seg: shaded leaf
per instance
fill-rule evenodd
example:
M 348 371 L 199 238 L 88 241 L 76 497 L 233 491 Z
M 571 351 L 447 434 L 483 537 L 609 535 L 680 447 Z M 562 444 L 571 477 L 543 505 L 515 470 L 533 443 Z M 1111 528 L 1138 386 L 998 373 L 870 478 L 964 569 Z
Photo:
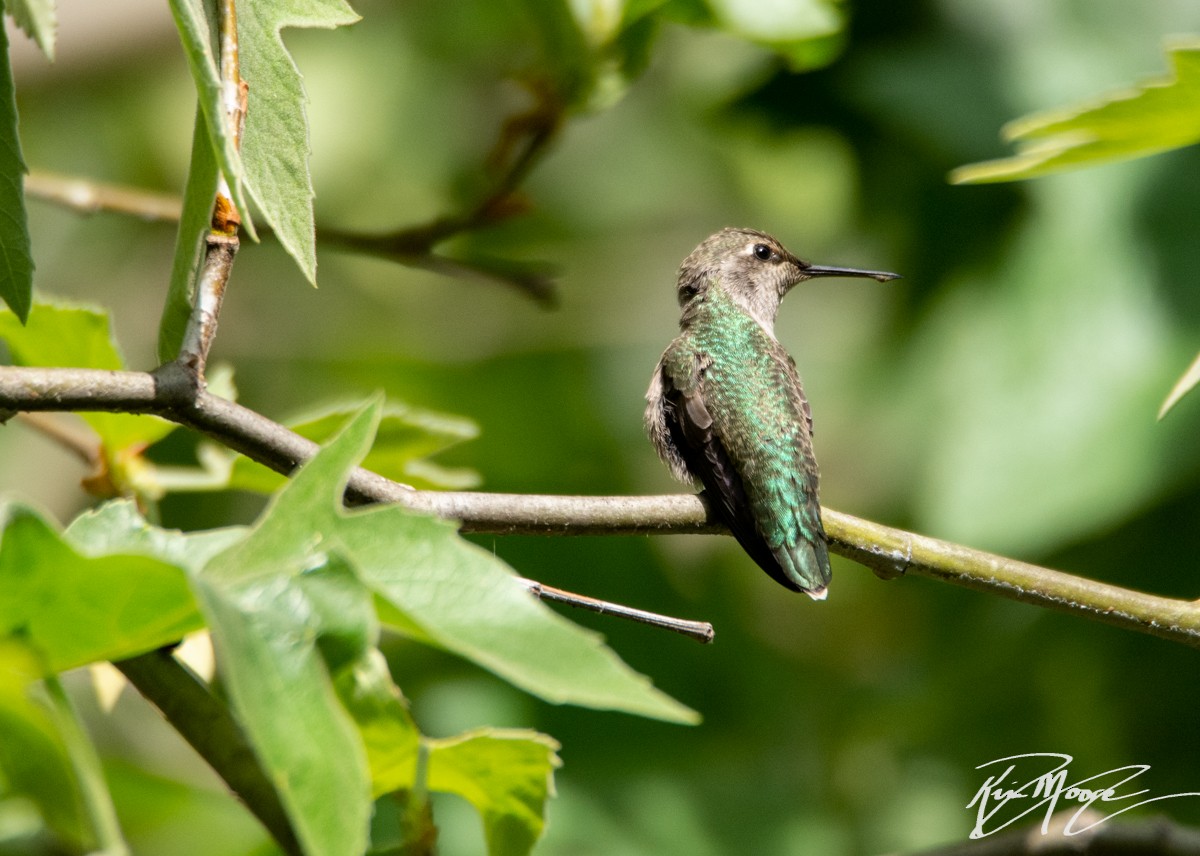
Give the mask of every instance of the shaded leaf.
M 33 306 L 27 326 L 22 327 L 12 312 L 0 311 L 0 339 L 4 339 L 15 363 L 28 366 L 85 368 L 120 370 L 124 368 L 124 362 L 113 338 L 108 314 L 100 310 L 60 301 L 54 303 L 39 302 Z M 178 426 L 157 417 L 94 412 L 79 414 L 99 436 L 111 462 L 126 449 L 140 450 L 166 436 Z
M 420 742 L 420 735 L 399 690 L 394 684 L 383 655 L 377 650 L 371 650 L 357 662 L 336 676 L 335 687 L 342 702 L 357 724 L 367 752 L 374 796 L 378 797 L 394 791 L 411 789 L 414 785 Z
M 12 502 L 0 509 L 3 530 L 0 534 L 0 636 L 19 636 L 40 654 L 49 670 L 57 672 L 100 660 L 123 659 L 170 643 L 203 626 L 183 569 L 148 556 L 110 555 L 91 557 L 80 554 L 34 510 Z
M 431 791 L 457 794 L 470 802 L 482 815 L 489 856 L 522 856 L 530 852 L 544 831 L 546 800 L 553 795 L 553 771 L 561 764 L 556 753 L 560 745 L 551 738 L 533 731 L 510 729 L 481 729 L 454 738 L 429 741 L 427 784 Z
M 7 32 L 0 32 L 0 295 L 23 324 L 28 319 L 32 298 L 33 264 L 23 186 L 26 167 L 22 156 L 18 133 L 18 119 L 14 87 L 8 53 Z M 10 12 L 15 7 L 9 3 Z
M 360 465 L 388 478 L 422 488 L 465 489 L 478 486 L 479 475 L 474 470 L 442 468 L 424 458 L 478 435 L 478 427 L 468 419 L 407 406 L 390 400 L 385 407 L 374 442 Z M 285 477 L 249 458 L 239 455 L 234 461 L 228 488 L 272 493 L 285 483 Z M 319 414 L 288 422 L 288 428 L 317 443 L 325 443 L 359 408 L 341 407 L 323 409 Z
M 1200 41 L 1193 39 L 1166 48 L 1173 76 L 1149 81 L 1129 89 L 1118 91 L 1080 106 L 1038 113 L 1016 120 L 1002 129 L 1005 139 L 1018 144 L 1018 152 L 1014 157 L 968 165 L 954 170 L 949 177 L 953 183 L 981 183 L 1025 179 L 1078 167 L 1154 154 L 1200 141 Z
M 1157 417 L 1161 420 L 1179 401 L 1200 383 L 1200 353 L 1196 358 L 1185 373 L 1179 379 L 1163 403 Z
M 247 180 L 253 198 L 279 240 L 310 282 L 316 283 L 315 232 L 309 164 L 309 133 L 305 110 L 306 98 L 298 70 L 282 42 L 281 30 L 286 27 L 331 28 L 354 23 L 360 18 L 343 0 L 269 0 L 238 5 L 238 22 L 242 76 L 249 85 L 249 99 L 242 145 Z

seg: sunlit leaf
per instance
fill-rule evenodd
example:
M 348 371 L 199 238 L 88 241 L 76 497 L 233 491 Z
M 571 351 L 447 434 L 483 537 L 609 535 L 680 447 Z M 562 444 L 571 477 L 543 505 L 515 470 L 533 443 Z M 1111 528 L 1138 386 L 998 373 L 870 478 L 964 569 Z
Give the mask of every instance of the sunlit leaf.
M 197 591 L 211 631 L 221 679 L 259 760 L 275 785 L 305 851 L 313 856 L 358 856 L 364 849 L 371 803 L 369 772 L 363 746 L 353 722 L 333 691 L 329 668 L 360 654 L 369 639 L 373 617 L 369 598 L 345 564 L 333 554 L 319 567 L 307 567 L 277 555 L 277 545 L 256 530 L 246 541 L 213 558 L 197 581 Z
M 254 200 L 287 252 L 293 257 L 310 282 L 316 283 L 315 235 L 312 186 L 309 170 L 309 132 L 305 109 L 307 99 L 303 89 L 300 73 L 283 43 L 281 31 L 285 27 L 332 28 L 356 22 L 360 18 L 344 0 L 267 0 L 237 5 L 242 76 L 249 86 L 249 98 L 242 148 L 247 180 Z
M 427 780 L 429 790 L 457 794 L 470 802 L 479 812 L 483 820 L 489 856 L 523 856 L 529 853 L 544 831 L 546 802 L 553 794 L 553 772 L 560 764 L 556 753 L 560 745 L 550 737 L 530 731 L 510 729 L 482 729 L 449 739 L 430 740 Z
M 105 503 L 80 515 L 65 529 L 64 536 L 80 553 L 95 557 L 116 554 L 149 556 L 191 571 L 197 571 L 214 556 L 245 536 L 247 529 L 243 527 L 229 527 L 193 533 L 161 528 L 150 524 L 138 511 L 135 503 L 127 499 L 117 499 Z
M 37 651 L 54 673 L 100 660 L 121 659 L 166 645 L 203 626 L 183 569 L 146 555 L 106 555 L 90 557 L 76 550 L 34 510 L 11 502 L 0 510 L 0 636 L 18 636 Z
M 1159 410 L 1158 418 L 1162 419 L 1179 401 L 1200 383 L 1200 354 L 1195 359 L 1188 369 L 1180 378 L 1174 386 Z
M 492 554 L 462 539 L 450 522 L 410 512 L 398 506 L 376 507 L 351 513 L 341 512 L 342 487 L 348 470 L 365 451 L 380 409 L 377 403 L 356 416 L 316 459 L 301 469 L 273 503 L 259 526 L 280 549 L 276 561 L 288 562 L 288 548 L 298 555 L 317 543 L 346 557 L 364 583 L 377 594 L 382 620 L 394 628 L 468 659 L 547 701 L 618 710 L 678 722 L 696 722 L 695 713 L 654 688 L 648 679 L 634 672 L 603 644 L 601 637 L 566 620 L 529 595 L 510 568 Z M 339 473 L 342 479 L 326 480 L 330 472 Z
M 0 32 L 0 296 L 22 322 L 27 320 L 32 299 L 33 266 L 23 188 L 26 169 L 19 142 L 17 109 L 8 51 L 7 32 Z
M 1004 138 L 1018 144 L 1018 152 L 1014 157 L 963 166 L 951 172 L 950 180 L 955 183 L 979 183 L 1025 179 L 1078 167 L 1154 154 L 1200 141 L 1200 42 L 1194 39 L 1167 47 L 1173 75 L 1113 93 L 1079 106 L 1038 113 L 1016 120 L 1003 129 Z
M 360 465 L 385 477 L 421 488 L 466 489 L 479 485 L 479 476 L 474 470 L 443 468 L 425 459 L 430 456 L 478 435 L 478 427 L 468 419 L 407 406 L 390 400 L 385 407 L 374 442 Z M 234 461 L 228 487 L 267 493 L 279 489 L 286 481 L 285 477 L 245 456 L 238 456 Z M 317 443 L 325 443 L 359 408 L 336 407 L 323 409 L 319 414 L 287 422 L 288 428 Z

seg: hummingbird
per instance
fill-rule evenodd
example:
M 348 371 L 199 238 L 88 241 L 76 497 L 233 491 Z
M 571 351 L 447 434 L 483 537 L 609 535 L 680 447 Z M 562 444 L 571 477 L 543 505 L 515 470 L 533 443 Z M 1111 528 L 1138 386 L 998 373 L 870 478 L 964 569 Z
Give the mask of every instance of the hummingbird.
M 751 558 L 779 584 L 823 601 L 831 575 L 818 495 L 819 472 L 812 445 L 812 414 L 793 360 L 774 335 L 775 320 L 783 297 L 797 284 L 818 277 L 868 277 L 883 282 L 899 277 L 887 272 L 815 265 L 794 256 L 774 237 L 752 229 L 726 228 L 708 237 L 680 264 L 676 294 L 681 307 L 680 334 L 666 349 L 655 368 L 646 397 L 645 427 L 660 457 L 679 481 L 702 484 L 704 497 Z

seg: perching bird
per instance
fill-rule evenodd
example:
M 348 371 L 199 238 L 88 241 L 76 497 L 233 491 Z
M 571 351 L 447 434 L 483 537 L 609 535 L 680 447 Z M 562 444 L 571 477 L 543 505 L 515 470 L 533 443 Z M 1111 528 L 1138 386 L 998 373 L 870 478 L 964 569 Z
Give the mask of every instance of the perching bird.
M 701 483 L 710 505 L 757 564 L 784 587 L 824 600 L 831 574 L 818 496 L 818 468 L 812 449 L 812 416 L 794 362 L 775 337 L 774 324 L 782 298 L 798 283 L 821 276 L 870 277 L 882 282 L 898 277 L 893 273 L 811 265 L 791 254 L 775 238 L 755 230 L 727 228 L 707 238 L 683 261 L 678 274 L 678 299 L 682 309 L 679 334 L 662 355 L 647 391 L 646 428 L 660 456 L 678 480 Z

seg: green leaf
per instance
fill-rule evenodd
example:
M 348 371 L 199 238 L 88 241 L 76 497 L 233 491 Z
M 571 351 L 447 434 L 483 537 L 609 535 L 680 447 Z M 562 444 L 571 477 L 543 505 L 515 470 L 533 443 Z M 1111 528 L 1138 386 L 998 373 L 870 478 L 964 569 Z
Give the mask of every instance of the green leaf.
M 116 554 L 148 556 L 196 573 L 213 557 L 244 537 L 248 530 L 244 527 L 229 527 L 193 533 L 165 529 L 149 524 L 138 511 L 135 502 L 127 499 L 115 499 L 83 513 L 66 528 L 64 536 L 80 553 L 94 557 Z
M 268 531 L 281 552 L 274 558 L 298 562 L 314 542 L 347 558 L 365 584 L 376 593 L 382 619 L 395 629 L 470 660 L 547 701 L 623 711 L 676 722 L 695 722 L 697 714 L 654 688 L 648 679 L 634 672 L 604 645 L 601 637 L 566 620 L 529 595 L 510 568 L 487 551 L 460 538 L 453 523 L 414 513 L 398 506 L 376 507 L 348 514 L 341 511 L 341 498 L 348 471 L 368 449 L 371 428 L 379 421 L 379 401 L 362 410 L 320 454 L 301 469 L 271 505 L 258 526 Z
M 330 673 L 366 658 L 378 631 L 370 595 L 340 554 L 328 526 L 335 499 L 330 487 L 365 448 L 374 420 L 364 419 L 358 433 L 314 458 L 273 500 L 245 539 L 209 560 L 196 581 L 202 608 L 209 622 L 220 671 L 234 707 L 268 775 L 277 783 L 282 801 L 307 852 L 313 856 L 357 855 L 365 848 L 371 805 L 371 790 L 367 757 L 356 727 L 334 691 Z
M 420 742 L 420 735 L 399 690 L 394 684 L 383 655 L 377 650 L 371 650 L 349 668 L 344 669 L 336 676 L 335 687 L 342 702 L 357 724 L 366 749 L 371 775 L 373 795 L 377 797 L 394 791 L 411 789 L 414 785 Z
M 425 458 L 478 435 L 478 427 L 468 419 L 407 406 L 390 400 L 385 407 L 374 442 L 361 465 L 383 476 L 421 488 L 466 489 L 479 485 L 479 476 L 474 470 L 441 468 Z M 275 491 L 286 482 L 285 477 L 240 454 L 234 461 L 228 488 L 267 492 Z M 288 428 L 315 442 L 324 443 L 359 409 L 346 406 L 324 408 L 319 414 L 288 422 Z
M 431 791 L 454 793 L 468 800 L 479 812 L 483 820 L 489 856 L 523 856 L 530 852 L 544 830 L 546 800 L 553 795 L 553 771 L 561 764 L 556 753 L 560 745 L 550 737 L 532 731 L 509 729 L 481 729 L 454 738 L 429 741 L 427 784 Z
M 211 136 L 203 110 L 197 109 L 194 128 L 190 165 L 178 230 L 167 297 L 160 322 L 158 342 L 158 358 L 163 363 L 170 362 L 178 356 L 195 301 L 195 284 L 203 258 L 204 240 L 210 229 L 219 171 L 210 140 Z
M 1004 139 L 1018 143 L 1018 153 L 1014 157 L 963 166 L 949 174 L 952 183 L 987 183 L 1031 178 L 1073 168 L 1149 155 L 1200 142 L 1200 41 L 1194 38 L 1166 47 L 1173 75 L 1108 95 L 1080 106 L 1034 114 L 1015 121 L 1003 128 Z
M 287 252 L 292 256 L 311 283 L 316 283 L 316 266 L 312 184 L 309 173 L 309 135 L 305 108 L 306 98 L 298 70 L 282 42 L 281 31 L 284 27 L 313 27 L 332 28 L 356 22 L 360 17 L 342 0 L 266 0 L 238 5 L 238 20 L 242 76 L 249 85 L 249 100 L 242 147 L 250 193 Z
M 716 19 L 723 28 L 742 38 L 768 48 L 785 57 L 794 70 L 815 68 L 832 61 L 840 51 L 843 43 L 844 14 L 840 0 L 777 0 L 767 3 L 756 0 L 706 0 Z
M 32 686 L 45 671 L 34 652 L 25 644 L 12 638 L 0 640 L 0 770 L 10 792 L 23 795 L 33 801 L 45 822 L 59 837 L 75 843 L 80 850 L 88 850 L 86 818 L 77 781 L 64 743 L 45 706 L 31 697 Z
M 226 121 L 220 72 L 215 47 L 219 28 L 216 21 L 208 19 L 210 14 L 215 15 L 217 4 L 200 0 L 170 0 L 170 5 L 198 95 L 199 108 L 206 120 L 203 124 L 213 154 L 226 181 L 233 203 L 241 216 L 242 225 L 252 238 L 256 235 L 245 198 L 246 171 L 234 136 Z M 192 173 L 198 172 L 194 146 Z M 207 216 L 211 219 L 213 199 L 209 199 Z
M 337 663 L 357 653 L 369 636 L 370 601 L 343 560 L 329 554 L 324 564 L 313 568 L 274 558 L 279 548 L 261 528 L 244 542 L 213 558 L 197 581 L 197 589 L 211 632 L 220 673 L 234 709 L 269 777 L 274 781 L 300 841 L 310 856 L 358 856 L 365 848 L 371 803 L 368 764 L 358 732 L 333 690 L 326 653 Z
M 203 626 L 183 569 L 144 555 L 109 555 L 90 557 L 79 553 L 32 508 L 10 502 L 0 508 L 0 636 L 22 638 L 42 656 L 49 671 L 58 672 L 96 661 L 121 659 L 166 645 Z
M 53 61 L 55 57 L 55 39 L 57 23 L 56 9 L 53 0 L 5 0 L 5 7 L 19 28 L 34 40 L 49 60 Z
M 33 265 L 23 187 L 25 168 L 19 141 L 17 108 L 8 52 L 7 32 L 0 32 L 0 296 L 23 323 L 27 320 L 32 300 Z
M 1162 419 L 1181 399 L 1200 383 L 1200 353 L 1196 358 L 1185 373 L 1180 378 L 1174 386 L 1159 410 L 1158 418 Z
M 109 316 L 103 311 L 61 301 L 53 303 L 38 302 L 33 308 L 26 326 L 22 326 L 12 312 L 0 311 L 0 339 L 5 339 L 14 363 L 29 366 L 90 368 L 112 370 L 122 370 L 125 365 L 113 338 Z M 111 462 L 123 451 L 133 449 L 138 451 L 166 436 L 178 426 L 157 417 L 95 412 L 79 414 L 100 437 Z

